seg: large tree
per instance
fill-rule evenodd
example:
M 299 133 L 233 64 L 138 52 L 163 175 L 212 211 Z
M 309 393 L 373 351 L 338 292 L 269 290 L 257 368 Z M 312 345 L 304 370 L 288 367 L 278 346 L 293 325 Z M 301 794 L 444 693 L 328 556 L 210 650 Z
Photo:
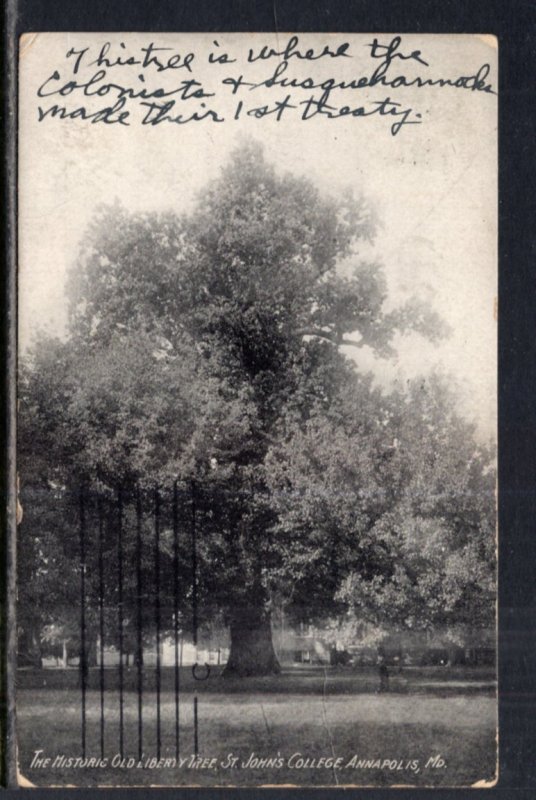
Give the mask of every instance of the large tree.
M 399 434 L 390 461 L 390 469 L 407 477 L 398 485 L 388 509 L 370 531 L 377 547 L 389 554 L 386 568 L 364 581 L 355 571 L 346 578 L 340 593 L 357 618 L 378 622 L 387 617 L 391 626 L 400 630 L 432 631 L 446 641 L 470 641 L 477 629 L 493 628 L 495 615 L 495 474 L 493 449 L 478 442 L 472 425 L 462 419 L 456 411 L 455 396 L 443 379 L 434 378 L 414 382 L 404 397 L 397 397 Z
M 495 609 L 495 484 L 494 449 L 478 441 L 474 427 L 457 412 L 457 396 L 444 377 L 432 375 L 408 383 L 406 390 L 393 392 L 366 405 L 356 394 L 347 402 L 360 404 L 352 413 L 334 416 L 332 411 L 311 419 L 305 428 L 294 427 L 270 454 L 279 527 L 302 534 L 292 538 L 297 556 L 300 551 L 308 567 L 301 570 L 299 557 L 293 560 L 293 599 L 312 612 L 308 621 L 316 619 L 313 598 L 329 608 L 325 587 L 330 586 L 338 623 L 333 628 L 336 638 L 353 638 L 365 622 L 379 631 L 433 631 L 436 636 L 452 641 L 474 636 L 476 629 L 493 628 Z M 309 561 L 317 561 L 316 575 L 327 576 L 314 587 Z M 275 490 L 292 484 L 293 494 Z M 336 545 L 331 553 L 326 552 L 325 541 Z
M 62 471 L 62 486 L 96 483 L 104 491 L 119 484 L 127 494 L 142 486 L 182 479 L 195 488 L 203 532 L 199 546 L 199 600 L 209 614 L 221 610 L 232 634 L 227 674 L 264 674 L 279 670 L 271 640 L 270 611 L 276 601 L 289 605 L 296 615 L 326 615 L 341 604 L 340 588 L 352 575 L 380 574 L 385 540 L 374 535 L 408 467 L 386 468 L 394 435 L 393 402 L 372 388 L 370 376 L 360 375 L 347 349 L 367 347 L 388 357 L 394 335 L 411 329 L 433 339 L 443 334 L 439 319 L 416 301 L 386 311 L 387 289 L 381 265 L 360 259 L 360 243 L 374 236 L 374 218 L 365 200 L 349 193 L 333 198 L 321 195 L 309 180 L 276 173 L 256 143 L 245 143 L 233 153 L 221 176 L 201 194 L 191 214 L 131 214 L 118 205 L 100 208 L 86 234 L 71 274 L 69 332 L 65 343 L 42 343 L 32 356 L 26 401 L 35 408 L 25 419 L 26 458 L 39 446 L 51 471 Z M 38 383 L 52 357 L 65 367 L 56 374 L 49 370 L 50 391 Z M 171 552 L 164 534 L 163 545 L 170 569 Z M 185 589 L 180 601 L 186 608 L 192 597 Z M 36 423 L 42 438 L 33 438 Z

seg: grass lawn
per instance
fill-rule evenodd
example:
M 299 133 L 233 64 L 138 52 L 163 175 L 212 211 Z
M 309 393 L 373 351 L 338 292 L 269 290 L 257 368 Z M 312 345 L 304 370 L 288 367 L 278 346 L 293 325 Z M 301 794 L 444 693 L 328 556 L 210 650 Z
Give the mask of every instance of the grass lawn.
M 51 762 L 39 768 L 29 766 L 36 750 L 43 750 L 42 757 L 80 756 L 80 692 L 74 689 L 20 688 L 18 694 L 19 761 L 21 773 L 35 785 L 231 785 L 252 786 L 266 784 L 387 786 L 391 785 L 442 786 L 465 785 L 494 778 L 496 755 L 496 700 L 489 674 L 453 672 L 422 669 L 391 677 L 391 692 L 377 695 L 375 671 L 344 672 L 316 670 L 294 670 L 277 678 L 224 681 L 215 676 L 204 683 L 193 684 L 185 673 L 181 674 L 180 723 L 180 756 L 185 763 L 175 764 L 174 718 L 175 708 L 173 693 L 166 689 L 161 698 L 162 757 L 169 760 L 150 769 L 156 746 L 156 717 L 155 694 L 149 690 L 144 694 L 143 760 L 138 767 L 137 694 L 125 691 L 124 721 L 125 739 L 124 756 L 132 758 L 133 766 L 109 763 L 118 754 L 119 716 L 117 691 L 108 691 L 105 697 L 105 767 L 71 768 Z M 87 697 L 87 757 L 100 757 L 100 694 L 91 688 Z M 205 762 L 191 762 L 194 745 L 193 703 L 195 689 L 198 697 L 198 752 Z M 254 760 L 272 758 L 272 765 Z

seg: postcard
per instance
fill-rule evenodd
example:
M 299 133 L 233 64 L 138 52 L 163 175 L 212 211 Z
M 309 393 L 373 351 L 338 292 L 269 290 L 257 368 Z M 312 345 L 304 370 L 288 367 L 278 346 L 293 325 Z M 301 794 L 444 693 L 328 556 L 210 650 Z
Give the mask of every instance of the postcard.
M 239 33 L 42 33 L 25 33 L 19 44 L 18 470 L 21 512 L 18 530 L 18 657 L 16 711 L 19 783 L 24 786 L 461 787 L 494 785 L 497 778 L 496 597 L 497 84 L 498 43 L 491 35 Z

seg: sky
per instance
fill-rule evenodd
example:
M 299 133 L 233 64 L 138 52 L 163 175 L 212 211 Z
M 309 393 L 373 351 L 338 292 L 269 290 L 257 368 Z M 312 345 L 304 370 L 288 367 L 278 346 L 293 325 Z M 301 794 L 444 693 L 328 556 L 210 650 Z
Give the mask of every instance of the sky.
M 246 112 L 281 100 L 288 91 L 282 87 L 240 88 L 234 96 L 225 78 L 242 76 L 251 83 L 263 82 L 283 60 L 290 34 L 165 34 L 31 34 L 21 41 L 19 163 L 19 349 L 23 353 L 42 332 L 64 335 L 66 317 L 65 283 L 69 270 L 75 267 L 78 244 L 98 204 L 118 200 L 129 210 L 191 209 L 199 190 L 217 176 L 229 153 L 245 134 L 259 140 L 278 171 L 307 176 L 326 193 L 336 195 L 348 186 L 373 201 L 382 224 L 373 244 L 364 247 L 364 254 L 383 263 L 393 304 L 415 295 L 427 301 L 448 323 L 452 334 L 436 346 L 415 335 L 398 339 L 396 360 L 378 360 L 365 350 L 347 352 L 364 369 L 372 369 L 379 384 L 386 387 L 437 370 L 449 374 L 460 389 L 460 407 L 465 416 L 476 421 L 481 438 L 495 437 L 496 421 L 497 151 L 497 99 L 495 94 L 452 87 L 376 87 L 330 93 L 331 108 L 364 106 L 370 112 L 386 99 L 408 110 L 408 123 L 393 136 L 390 125 L 400 117 L 377 114 L 331 118 L 322 113 L 303 121 L 299 103 L 313 94 L 309 89 L 288 89 L 294 108 L 286 109 L 278 122 L 275 113 L 260 119 Z M 211 108 L 225 121 L 218 123 L 208 119 L 183 123 L 140 124 L 146 111 L 133 98 L 128 126 L 38 115 L 58 103 L 70 111 L 83 105 L 89 113 L 110 105 L 110 95 L 87 97 L 82 86 L 103 67 L 105 74 L 93 88 L 112 82 L 124 87 L 173 88 L 192 78 L 212 97 L 177 102 L 173 113 Z M 474 75 L 482 64 L 490 64 L 488 81 L 497 86 L 497 48 L 493 38 L 464 35 L 403 36 L 397 52 L 408 58 L 393 58 L 389 74 L 438 78 Z M 286 77 L 348 80 L 371 73 L 381 60 L 371 58 L 372 35 L 300 35 L 298 46 L 288 53 Z M 170 50 L 158 52 L 159 59 L 176 54 L 179 67 L 159 71 L 156 63 L 111 66 L 95 63 L 104 42 L 109 41 L 108 61 L 121 57 L 140 61 L 150 43 Z M 327 46 L 334 53 L 341 43 L 349 43 L 343 56 L 308 59 L 298 56 L 311 47 L 317 55 Z M 229 63 L 208 63 L 209 52 L 235 58 Z M 56 91 L 71 80 L 80 85 L 61 96 Z M 277 52 L 268 58 L 256 58 L 265 46 Z M 242 116 L 234 120 L 238 100 L 243 101 Z M 390 43 L 393 35 L 377 36 L 378 43 Z M 189 52 L 194 56 L 189 68 L 181 65 Z M 72 73 L 76 58 L 83 49 L 77 74 Z

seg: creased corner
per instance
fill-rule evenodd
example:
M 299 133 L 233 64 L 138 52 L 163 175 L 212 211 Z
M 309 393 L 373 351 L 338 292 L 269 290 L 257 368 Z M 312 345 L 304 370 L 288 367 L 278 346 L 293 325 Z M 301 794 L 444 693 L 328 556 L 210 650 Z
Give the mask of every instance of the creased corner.
M 38 33 L 25 33 L 20 36 L 19 45 L 19 55 L 20 59 L 24 58 L 24 57 L 36 41 L 39 35 Z
M 499 47 L 499 42 L 498 37 L 494 34 L 476 34 L 477 38 L 483 42 L 489 47 L 497 51 Z

